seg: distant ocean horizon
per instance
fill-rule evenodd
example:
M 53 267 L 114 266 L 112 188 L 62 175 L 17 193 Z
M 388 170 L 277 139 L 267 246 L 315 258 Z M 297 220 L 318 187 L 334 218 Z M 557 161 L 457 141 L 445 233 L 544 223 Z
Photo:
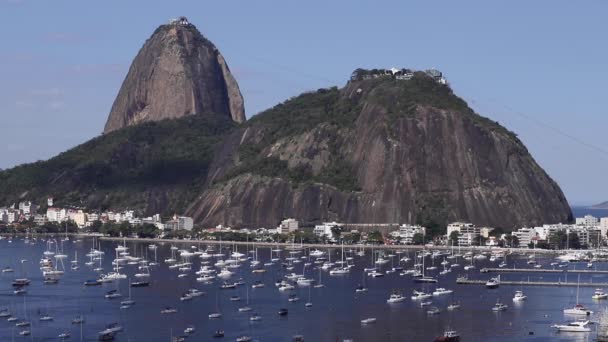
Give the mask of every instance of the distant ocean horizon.
M 591 215 L 597 217 L 608 217 L 608 209 L 594 209 L 590 207 L 592 206 L 573 206 L 571 207 L 573 214 L 574 217 L 582 217 L 586 215 Z

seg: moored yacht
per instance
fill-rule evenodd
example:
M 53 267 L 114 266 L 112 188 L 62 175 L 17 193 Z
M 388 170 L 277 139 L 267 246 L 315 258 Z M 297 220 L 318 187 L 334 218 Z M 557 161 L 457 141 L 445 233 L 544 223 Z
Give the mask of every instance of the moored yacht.
M 527 299 L 527 296 L 523 294 L 523 291 L 516 291 L 514 297 L 513 296 L 513 301 L 516 302 L 523 301 Z
M 581 304 L 576 304 L 573 308 L 563 309 L 564 314 L 573 315 L 590 315 L 594 312 L 586 308 Z
M 394 293 L 390 295 L 389 299 L 387 299 L 387 303 L 396 303 L 403 302 L 405 299 L 406 298 L 402 295 L 398 293 Z
M 608 294 L 604 292 L 600 289 L 596 289 L 593 295 L 592 294 L 592 299 L 600 300 L 603 299 L 608 299 Z
M 556 325 L 558 324 L 551 326 L 556 329 L 560 332 L 590 332 L 591 330 L 588 326 L 589 322 L 588 320 L 584 320 L 582 321 L 578 321 L 570 322 L 566 324 Z

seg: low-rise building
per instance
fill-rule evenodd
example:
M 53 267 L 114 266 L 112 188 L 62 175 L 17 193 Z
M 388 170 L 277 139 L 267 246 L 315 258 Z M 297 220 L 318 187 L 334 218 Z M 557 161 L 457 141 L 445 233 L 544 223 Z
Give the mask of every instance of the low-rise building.
M 477 227 L 471 223 L 456 222 L 448 224 L 447 229 L 447 237 L 449 238 L 454 231 L 459 232 L 458 241 L 458 246 L 470 246 L 476 244 L 477 240 L 481 235 L 481 228 Z
M 343 225 L 342 224 L 335 222 L 325 222 L 320 225 L 316 225 L 314 229 L 313 230 L 313 234 L 319 237 L 325 237 L 330 240 L 334 238 L 333 237 L 332 228 L 336 227 L 340 227 Z
M 388 234 L 395 238 L 399 238 L 400 242 L 403 244 L 412 244 L 414 236 L 417 234 L 425 235 L 426 232 L 426 228 L 419 225 L 402 224 L 399 228 L 399 230 L 394 231 Z
M 600 222 L 599 222 L 598 218 L 595 217 L 591 215 L 585 215 L 584 217 L 580 218 L 576 218 L 576 222 L 575 220 L 576 225 L 583 226 L 591 227 L 594 226 L 598 226 Z
M 166 230 L 186 230 L 191 231 L 193 228 L 193 220 L 191 217 L 179 216 L 174 216 L 173 219 L 168 221 L 164 223 L 163 229 Z
M 519 230 L 515 231 L 512 232 L 512 236 L 517 237 L 518 241 L 519 247 L 526 247 L 532 242 L 533 238 L 539 237 L 538 236 L 536 229 L 532 228 L 520 228 Z
M 79 229 L 80 228 L 84 228 L 87 222 L 87 216 L 84 212 L 83 210 L 80 210 L 76 211 L 70 215 L 71 219 L 75 222 Z
M 286 234 L 298 230 L 299 226 L 299 222 L 293 218 L 289 218 L 282 221 L 280 225 L 277 228 L 277 233 L 282 234 Z
M 37 225 L 43 225 L 47 223 L 48 221 L 47 216 L 45 215 L 40 214 L 36 214 L 35 216 L 34 214 L 34 223 Z
M 30 201 L 22 201 L 24 202 L 20 202 L 18 207 L 21 212 L 22 213 L 26 215 L 35 214 L 37 210 L 37 206 Z

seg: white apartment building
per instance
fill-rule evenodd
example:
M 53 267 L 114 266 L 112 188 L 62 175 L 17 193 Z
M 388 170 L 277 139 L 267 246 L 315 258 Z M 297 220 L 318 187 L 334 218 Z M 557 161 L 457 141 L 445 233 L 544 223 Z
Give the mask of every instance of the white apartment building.
M 519 242 L 519 247 L 526 247 L 532 242 L 533 238 L 538 237 L 540 238 L 535 228 L 520 228 L 519 230 L 515 231 L 512 232 L 512 236 L 518 237 L 517 238 Z
M 455 231 L 459 232 L 458 243 L 459 246 L 470 246 L 474 244 L 481 234 L 481 228 L 477 227 L 471 223 L 455 222 L 447 225 L 447 238 Z
M 608 217 L 603 217 L 600 219 L 600 223 L 599 226 L 603 237 L 606 237 L 608 233 Z
M 48 221 L 51 222 L 59 222 L 59 215 L 60 209 L 56 208 L 49 207 L 48 209 L 47 207 L 46 216 Z
M 34 214 L 36 210 L 36 206 L 31 203 L 31 201 L 22 201 L 24 202 L 20 202 L 18 207 L 19 209 L 22 213 L 27 215 Z
M 191 231 L 193 228 L 193 220 L 191 217 L 179 216 L 174 216 L 173 219 L 168 221 L 164 224 L 163 229 L 168 230 L 186 230 Z
M 7 223 L 11 223 L 16 222 L 19 218 L 19 211 L 17 211 L 13 209 L 9 209 L 7 212 Z
M 426 232 L 426 228 L 418 225 L 402 224 L 398 230 L 390 233 L 391 236 L 400 238 L 402 244 L 413 244 L 413 238 L 416 234 L 420 234 L 425 235 Z
M 316 225 L 314 229 L 313 230 L 313 234 L 314 234 L 319 237 L 323 237 L 324 236 L 329 239 L 333 239 L 332 228 L 335 227 L 340 227 L 341 225 L 340 223 L 334 222 L 325 222 L 320 225 Z
M 277 233 L 282 234 L 286 234 L 295 231 L 299 229 L 299 222 L 293 218 L 289 218 L 282 221 L 280 225 L 277 228 Z
M 79 228 L 84 228 L 87 222 L 87 217 L 86 213 L 83 212 L 83 210 L 79 210 L 70 215 L 72 220 L 75 222 L 78 227 Z
M 584 217 L 580 218 L 576 218 L 576 225 L 589 227 L 596 226 L 599 224 L 599 219 L 591 215 L 585 215 Z

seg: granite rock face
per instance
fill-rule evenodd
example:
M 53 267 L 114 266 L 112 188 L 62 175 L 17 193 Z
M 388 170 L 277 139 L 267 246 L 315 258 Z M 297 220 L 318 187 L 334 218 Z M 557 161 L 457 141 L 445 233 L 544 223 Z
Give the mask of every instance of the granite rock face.
M 245 121 L 244 102 L 237 83 L 230 71 L 224 58 L 214 44 L 208 40 L 191 24 L 172 23 L 160 26 L 142 47 L 132 63 L 113 105 L 104 129 L 104 134 L 124 127 L 144 122 L 172 119 L 194 114 L 217 115 L 240 123 Z
M 497 123 L 476 114 L 445 85 L 438 85 L 423 74 L 417 74 L 412 81 L 397 81 L 392 78 L 349 82 L 345 88 L 303 95 L 265 112 L 227 137 L 218 149 L 210 170 L 206 186 L 187 212 L 207 227 L 219 224 L 246 227 L 275 227 L 283 218 L 294 217 L 306 224 L 330 221 L 357 223 L 446 223 L 459 220 L 508 229 L 537 224 L 572 221 L 572 214 L 567 201 L 559 187 L 535 161 L 517 137 Z M 353 178 L 350 183 L 344 181 L 345 177 Z

